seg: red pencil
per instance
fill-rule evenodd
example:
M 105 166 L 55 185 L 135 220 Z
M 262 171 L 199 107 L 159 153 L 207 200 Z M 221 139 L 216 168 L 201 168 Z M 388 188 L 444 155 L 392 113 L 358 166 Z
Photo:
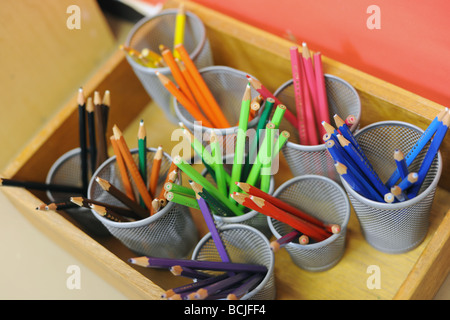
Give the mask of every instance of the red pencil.
M 287 212 L 280 209 L 262 198 L 257 197 L 250 195 L 240 194 L 236 192 L 232 194 L 233 199 L 239 203 L 253 210 L 255 210 L 263 214 L 279 221 L 285 223 L 289 225 L 295 229 L 307 235 L 317 241 L 322 241 L 328 238 L 331 234 L 325 230 L 304 220 L 292 215 Z
M 322 221 L 300 210 L 277 198 L 272 196 L 253 186 L 247 183 L 241 182 L 237 182 L 238 187 L 248 194 L 256 196 L 264 199 L 270 202 L 275 206 L 296 216 L 311 223 L 323 228 L 329 232 L 334 233 L 340 233 L 340 226 L 336 224 L 326 224 Z

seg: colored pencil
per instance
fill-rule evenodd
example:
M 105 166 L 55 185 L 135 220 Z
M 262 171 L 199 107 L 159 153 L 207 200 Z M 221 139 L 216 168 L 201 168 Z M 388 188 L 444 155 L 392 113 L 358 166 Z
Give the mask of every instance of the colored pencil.
M 144 267 L 151 268 L 169 268 L 175 265 L 179 265 L 195 269 L 202 270 L 221 271 L 244 272 L 258 272 L 267 273 L 267 267 L 263 265 L 246 263 L 241 263 L 217 261 L 207 261 L 184 259 L 167 258 L 143 256 L 128 259 L 130 263 Z
M 179 66 L 174 57 L 171 50 L 167 47 L 161 44 L 159 47 L 163 58 L 170 70 L 175 82 L 178 86 L 180 90 L 190 101 L 200 112 L 195 99 L 184 76 L 179 67 Z M 208 118 L 210 118 L 207 113 Z
M 308 77 L 313 76 L 312 69 L 311 59 L 308 53 L 308 59 L 304 55 L 302 58 L 303 64 L 303 68 L 301 68 L 301 74 L 304 80 L 301 82 L 301 86 L 304 104 L 303 108 L 304 112 L 304 118 L 307 136 L 308 140 L 306 144 L 313 145 L 318 145 L 318 135 L 316 127 L 316 121 L 314 111 L 314 103 L 315 89 L 314 78 L 311 83 Z M 305 54 L 305 48 L 303 48 L 302 54 Z M 305 46 L 305 43 L 302 44 Z
M 136 202 L 127 197 L 127 195 L 108 181 L 97 176 L 95 179 L 102 189 L 109 193 L 112 196 L 126 206 L 132 210 L 142 218 L 145 218 L 149 216 L 148 211 L 142 207 Z
M 176 203 L 195 209 L 200 209 L 200 207 L 196 198 L 189 195 L 176 193 L 169 191 L 171 192 L 167 192 L 165 196 L 168 201 Z
M 236 288 L 231 291 L 227 296 L 227 300 L 236 300 L 240 299 L 246 294 L 255 288 L 261 282 L 265 275 L 260 273 L 256 273 L 251 276 L 245 280 L 243 284 Z
M 305 108 L 305 104 L 304 85 L 302 82 L 303 78 L 302 63 L 300 55 L 296 46 L 290 48 L 290 56 L 292 75 L 295 99 L 297 126 L 299 134 L 300 144 L 305 145 L 309 144 L 308 137 L 308 133 L 306 127 Z
M 391 187 L 391 193 L 394 195 L 397 200 L 401 202 L 407 200 L 407 198 L 405 194 L 404 195 L 403 190 L 396 185 L 396 186 Z
M 281 209 L 271 204 L 267 201 L 262 198 L 257 197 L 250 195 L 240 194 L 236 192 L 232 196 L 236 201 L 245 206 L 251 209 L 259 212 L 274 219 L 287 224 L 293 228 L 301 232 L 318 241 L 322 241 L 329 237 L 332 233 L 329 233 L 324 229 L 318 227 L 296 216 L 292 215 Z
M 70 209 L 75 208 L 78 206 L 74 204 L 69 201 L 63 201 L 65 202 L 60 202 L 56 203 L 52 202 L 53 203 L 44 204 L 37 207 L 36 206 L 36 210 L 47 210 L 45 211 L 51 210 L 53 211 Z
M 275 252 L 279 251 L 279 249 L 283 247 L 288 243 L 301 236 L 301 234 L 298 230 L 294 230 L 290 232 L 271 242 L 270 244 L 271 250 Z
M 222 261 L 226 262 L 230 262 L 230 259 L 228 253 L 217 228 L 213 217 L 205 200 L 197 193 L 201 191 L 201 186 L 192 181 L 191 180 L 190 184 L 192 188 L 196 193 L 196 198 L 199 204 L 202 215 L 213 240 L 218 253 Z
M 219 216 L 226 217 L 232 217 L 237 215 L 227 207 L 223 202 L 219 200 L 206 190 L 205 188 L 201 187 L 201 190 L 198 191 L 198 195 L 199 195 L 207 202 L 210 207 L 214 212 L 214 214 Z
M 174 47 L 179 44 L 183 44 L 184 42 L 184 38 L 186 19 L 184 4 L 185 3 L 180 3 L 176 17 L 175 23 L 174 42 Z M 174 49 L 173 54 L 176 58 L 180 58 L 180 56 L 176 49 L 175 51 Z
M 211 149 L 215 161 L 214 170 L 216 183 L 219 190 L 224 196 L 228 196 L 228 185 L 226 177 L 226 172 L 223 163 L 222 151 L 218 141 L 217 136 L 214 130 L 212 130 L 210 139 Z
M 407 167 L 403 152 L 401 150 L 397 149 L 394 152 L 394 159 L 397 166 L 397 170 L 399 171 L 400 177 L 402 180 L 406 178 L 408 174 L 408 167 Z
M 172 192 L 178 193 L 186 195 L 193 197 L 195 197 L 196 193 L 191 188 L 181 185 L 171 182 L 167 182 L 166 184 L 165 182 L 164 188 L 167 192 L 171 191 Z
M 287 109 L 285 105 L 279 104 L 275 109 L 275 110 L 272 117 L 271 122 L 275 125 L 275 129 L 278 129 L 280 126 L 282 120 Z
M 239 125 L 236 136 L 236 140 L 234 158 L 231 174 L 230 187 L 229 185 L 230 193 L 238 189 L 236 188 L 235 182 L 240 180 L 241 175 L 245 157 L 245 148 L 246 136 L 248 125 L 248 119 L 250 110 L 251 96 L 251 88 L 248 83 L 245 88 L 244 93 L 241 104 L 240 114 L 239 121 Z
M 181 276 L 190 278 L 195 279 L 207 279 L 212 277 L 212 275 L 202 272 L 189 268 L 177 265 L 170 267 L 170 269 L 171 273 L 177 276 Z
M 93 204 L 105 207 L 110 209 L 118 214 L 122 216 L 131 218 L 136 219 L 140 219 L 141 217 L 132 210 L 131 209 L 117 206 L 107 203 L 83 197 L 71 197 L 70 200 L 72 203 L 80 207 L 89 208 L 91 208 L 90 204 Z
M 242 182 L 238 183 L 239 188 L 245 192 L 251 195 L 259 197 L 269 202 L 275 206 L 298 217 L 311 223 L 321 227 L 333 233 L 336 233 L 340 232 L 340 227 L 336 224 L 327 224 L 311 215 L 291 205 L 286 202 L 263 191 L 252 185 Z
M 309 49 L 306 42 L 302 42 L 302 58 L 304 69 L 303 67 L 304 73 L 304 77 L 307 83 L 305 87 L 309 88 L 309 93 L 311 97 L 312 101 L 312 108 L 317 107 L 318 103 L 317 102 L 317 92 L 315 74 L 313 64 L 313 60 Z
M 409 167 L 428 142 L 429 142 L 440 126 L 444 117 L 448 110 L 448 108 L 445 108 L 435 117 L 427 128 L 420 137 L 416 143 L 411 149 L 405 157 L 406 165 Z M 400 173 L 396 169 L 391 176 L 385 184 L 389 188 L 393 186 L 400 178 Z
M 448 111 L 444 116 L 441 123 L 436 132 L 432 140 L 425 156 L 418 171 L 418 179 L 410 189 L 407 196 L 411 198 L 417 196 L 428 172 L 433 162 L 439 151 L 440 146 L 448 130 L 450 123 L 450 114 Z
M 275 133 L 274 132 L 274 127 L 275 127 L 273 123 L 268 123 L 266 127 L 266 132 L 264 142 L 264 148 L 265 149 L 261 150 L 264 156 L 262 160 L 262 165 L 260 183 L 260 187 L 263 192 L 268 192 L 270 188 L 270 183 L 272 175 L 271 171 L 272 169 L 272 163 L 274 143 L 273 142 Z
M 49 184 L 40 182 L 21 180 L 4 178 L 0 178 L 0 186 L 22 187 L 23 188 L 33 190 L 49 191 L 53 192 L 70 193 L 80 194 L 80 195 L 84 193 L 84 189 L 80 187 L 68 185 L 54 184 Z
M 123 186 L 125 190 L 125 193 L 129 199 L 135 201 L 135 196 L 131 182 L 129 178 L 128 173 L 125 162 L 121 153 L 117 142 L 114 136 L 114 135 L 110 137 L 110 141 L 113 149 L 113 151 L 116 157 L 116 161 Z
M 96 166 L 97 150 L 96 141 L 95 118 L 95 109 L 92 97 L 88 97 L 87 100 L 86 104 L 87 118 L 88 127 L 89 141 L 89 156 L 92 175 L 94 173 L 97 168 Z
M 210 109 L 214 115 L 214 120 L 215 118 L 220 125 L 216 127 L 227 128 L 231 127 L 228 121 L 224 115 L 221 109 L 208 87 L 198 70 L 194 63 L 191 59 L 183 44 L 176 44 L 175 49 L 180 53 L 180 58 L 184 63 L 190 74 L 197 84 L 205 98 L 208 103 Z
M 274 99 L 275 101 L 275 105 L 282 104 L 284 104 L 276 98 L 260 81 L 254 78 L 249 75 L 246 75 L 246 76 L 253 88 L 257 91 L 267 100 L 269 97 Z M 294 127 L 298 129 L 298 125 L 296 117 L 291 111 L 287 109 L 285 117 Z
M 196 282 L 191 283 L 177 287 L 167 290 L 162 294 L 162 298 L 168 298 L 176 294 L 185 293 L 190 293 L 199 288 L 224 279 L 229 276 L 225 273 L 219 275 L 210 277 L 205 279 L 201 279 Z M 170 268 L 171 266 L 167 267 Z
M 94 204 L 91 204 L 90 206 L 95 212 L 104 217 L 110 220 L 117 222 L 127 222 L 128 220 L 123 218 L 123 217 L 113 211 L 108 209 L 108 208 Z
M 418 178 L 418 173 L 416 172 L 410 172 L 407 177 L 401 181 L 398 185 L 398 187 L 404 191 L 411 187 L 413 184 L 417 182 Z
M 219 200 L 229 209 L 236 215 L 242 215 L 243 213 L 235 204 L 231 202 L 227 196 L 222 195 L 217 188 L 216 188 L 204 177 L 198 172 L 182 158 L 177 155 L 174 159 L 174 163 L 187 175 L 191 178 L 190 179 L 200 184 L 206 191 L 210 193 Z
M 259 156 L 257 156 L 256 161 L 253 165 L 249 174 L 247 178 L 246 182 L 252 185 L 256 184 L 260 176 L 260 172 L 262 167 L 262 163 L 258 159 Z M 275 145 L 272 157 L 276 157 L 282 148 L 286 143 L 290 136 L 289 132 L 283 130 L 275 143 Z
M 250 277 L 251 273 L 245 272 L 241 272 L 221 280 L 199 289 L 195 294 L 195 298 L 199 300 L 204 300 L 209 296 L 219 292 L 220 291 L 228 288 Z
M 150 181 L 150 185 L 149 189 L 150 195 L 155 195 L 157 190 L 159 178 L 160 176 L 160 171 L 163 155 L 163 150 L 162 146 L 158 146 L 157 150 L 154 157 L 152 166 L 151 171 Z
M 114 136 L 117 142 L 125 163 L 137 188 L 139 193 L 143 200 L 147 208 L 152 208 L 152 198 L 149 193 L 147 188 L 143 181 L 142 177 L 140 175 L 139 170 L 131 154 L 127 144 L 119 128 L 115 124 L 113 127 Z
M 199 110 L 197 106 L 192 103 L 181 90 L 179 90 L 173 82 L 169 78 L 162 74 L 158 71 L 156 71 L 156 74 L 163 85 L 179 102 L 192 116 L 196 121 L 202 122 L 202 125 L 208 127 L 213 127 L 213 125 L 207 117 Z
M 141 119 L 140 122 L 137 136 L 138 146 L 138 159 L 139 171 L 143 180 L 143 181 L 146 186 L 148 181 L 147 176 L 147 138 L 146 131 L 143 119 Z M 139 201 L 140 203 L 144 208 L 145 204 L 141 196 L 139 196 Z
M 84 93 L 82 88 L 80 86 L 78 93 L 77 101 L 78 105 L 79 127 L 79 137 L 80 151 L 80 155 L 81 167 L 80 165 L 81 182 L 84 192 L 86 195 L 88 184 L 88 155 L 86 131 L 86 105 Z

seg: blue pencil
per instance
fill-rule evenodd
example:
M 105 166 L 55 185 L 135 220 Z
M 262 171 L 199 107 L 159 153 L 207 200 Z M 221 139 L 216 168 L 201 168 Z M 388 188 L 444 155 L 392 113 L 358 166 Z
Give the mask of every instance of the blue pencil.
M 352 177 L 360 182 L 360 186 L 361 185 L 365 186 L 360 190 L 365 190 L 367 192 L 361 191 L 361 194 L 369 199 L 374 200 L 383 201 L 383 199 L 378 193 L 372 186 L 371 184 L 360 172 L 353 164 L 348 162 L 338 148 L 340 145 L 335 144 L 333 140 L 329 140 L 326 144 L 327 149 L 330 154 L 335 161 L 341 163 L 345 165 L 348 171 L 349 177 L 350 180 Z
M 354 190 L 361 195 L 371 200 L 379 200 L 377 201 L 383 200 L 378 196 L 374 196 L 371 194 L 378 195 L 376 192 L 371 192 L 367 189 L 366 184 L 363 183 L 350 172 L 349 168 L 342 163 L 336 161 L 335 166 L 336 170 L 340 175 L 352 188 Z
M 449 108 L 446 108 L 438 114 L 434 119 L 409 152 L 405 157 L 406 165 L 408 166 L 414 161 L 417 156 L 422 150 L 426 144 L 430 141 L 432 137 L 436 132 L 438 128 L 442 123 L 442 119 L 447 112 Z M 396 169 L 391 176 L 385 184 L 389 188 L 393 186 L 400 178 L 400 173 Z
M 439 150 L 439 148 L 448 130 L 448 127 L 450 123 L 450 113 L 447 113 L 444 117 L 442 123 L 437 130 L 435 136 L 431 142 L 427 152 L 418 172 L 418 180 L 410 190 L 408 194 L 410 198 L 417 196 L 421 186 L 433 161 Z
M 404 191 L 411 187 L 418 179 L 418 173 L 416 172 L 410 172 L 407 177 L 401 181 L 398 185 L 400 189 L 401 188 Z
M 394 159 L 397 166 L 397 169 L 402 180 L 406 178 L 409 172 L 408 173 L 408 168 L 406 164 L 406 161 L 404 155 L 402 151 L 398 149 L 396 149 L 394 153 Z
M 358 166 L 364 173 L 367 178 L 373 185 L 380 195 L 384 195 L 389 192 L 385 185 L 383 184 L 375 171 L 371 169 L 371 167 L 358 152 L 354 146 L 344 137 L 342 135 L 338 135 L 338 139 L 340 143 L 343 148 L 356 163 Z

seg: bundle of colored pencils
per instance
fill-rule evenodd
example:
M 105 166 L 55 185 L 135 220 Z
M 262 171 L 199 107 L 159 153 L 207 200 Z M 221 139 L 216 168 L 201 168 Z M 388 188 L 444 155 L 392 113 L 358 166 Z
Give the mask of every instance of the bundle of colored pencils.
M 139 51 L 133 48 L 129 47 L 125 45 L 121 45 L 118 47 L 122 50 L 136 62 L 145 67 L 152 68 L 160 68 L 168 66 L 160 54 L 148 48 L 145 48 Z M 178 44 L 183 44 L 184 38 L 186 19 L 185 9 L 183 2 L 179 6 L 175 21 L 174 41 L 173 44 L 174 46 Z M 180 58 L 177 52 L 173 51 L 175 58 Z
M 191 278 L 197 280 L 195 282 L 185 285 L 167 290 L 162 297 L 171 300 L 198 300 L 225 299 L 234 300 L 239 299 L 258 286 L 267 273 L 267 267 L 262 265 L 254 264 L 240 263 L 217 261 L 205 261 L 141 256 L 129 259 L 130 263 L 148 268 L 156 268 L 170 270 L 172 274 Z
M 340 232 L 340 226 L 337 224 L 326 223 L 303 211 L 281 200 L 266 193 L 255 187 L 243 182 L 238 182 L 237 184 L 245 193 L 234 192 L 232 196 L 237 202 L 250 209 L 255 210 L 263 214 L 288 225 L 302 234 L 298 236 L 305 235 L 299 241 L 304 244 L 309 243 L 309 238 L 316 242 L 323 241 L 333 234 Z M 287 239 L 283 238 L 280 242 L 281 244 Z
M 135 214 L 131 217 L 127 216 L 120 221 L 130 221 L 130 218 L 135 219 L 142 219 L 151 216 L 160 210 L 166 203 L 164 196 L 164 188 L 157 194 L 158 183 L 160 179 L 160 171 L 163 154 L 163 150 L 162 145 L 158 147 L 152 162 L 151 171 L 147 167 L 147 145 L 146 134 L 143 120 L 141 120 L 138 132 L 138 163 L 137 165 L 124 138 L 120 129 L 115 124 L 113 127 L 113 134 L 110 138 L 111 143 L 116 159 L 117 165 L 122 183 L 124 187 L 124 191 L 122 191 L 108 181 L 99 177 L 95 178 L 96 182 L 107 192 Z M 177 176 L 177 171 L 176 166 L 172 164 L 165 179 L 165 183 L 175 183 Z M 117 213 L 106 217 L 115 216 L 124 216 L 118 212 L 114 212 L 114 208 L 109 207 L 109 213 Z
M 298 131 L 300 142 L 303 145 L 316 145 L 320 143 L 320 137 L 325 133 L 320 123 L 323 121 L 329 122 L 329 113 L 323 68 L 321 54 L 320 52 L 311 55 L 306 43 L 303 43 L 301 57 L 296 46 L 290 48 L 290 54 L 293 84 L 295 95 L 295 113 L 286 110 L 286 118 Z M 271 98 L 275 100 L 277 104 L 283 104 L 259 81 L 249 76 L 248 78 L 253 87 L 262 95 L 264 99 Z
M 289 137 L 289 133 L 284 131 L 276 138 L 275 132 L 278 128 L 286 109 L 284 105 L 278 105 L 271 119 L 269 117 L 274 105 L 272 99 L 266 102 L 262 115 L 259 121 L 255 139 L 250 139 L 249 149 L 246 154 L 246 136 L 248 120 L 252 101 L 257 104 L 251 97 L 251 88 L 247 84 L 242 102 L 239 123 L 235 147 L 234 159 L 230 173 L 226 170 L 223 161 L 224 156 L 222 145 L 214 131 L 211 132 L 210 146 L 211 153 L 183 124 L 179 123 L 186 137 L 194 150 L 200 157 L 215 185 L 199 173 L 181 157 L 174 158 L 175 164 L 193 181 L 199 184 L 202 188 L 201 196 L 212 206 L 215 214 L 226 216 L 242 215 L 246 212 L 234 201 L 230 194 L 239 190 L 235 183 L 244 179 L 250 184 L 259 186 L 263 191 L 269 191 L 272 174 L 271 169 L 275 158 Z M 167 194 L 168 200 L 184 204 L 198 209 L 193 194 L 175 191 Z M 261 143 L 256 139 L 260 137 Z
M 357 192 L 368 199 L 379 202 L 385 202 L 389 203 L 408 200 L 416 197 L 431 166 L 439 150 L 439 148 L 447 132 L 450 121 L 450 114 L 447 107 L 437 115 L 405 157 L 402 150 L 396 149 L 393 156 L 396 165 L 396 169 L 385 183 L 383 183 L 349 129 L 349 126 L 339 116 L 335 115 L 334 117 L 337 129 L 328 123 L 323 122 L 323 127 L 328 132 L 324 136 L 327 149 L 335 162 L 336 170 L 347 183 Z M 418 172 L 409 172 L 408 168 L 427 144 L 429 144 L 428 149 L 423 159 Z

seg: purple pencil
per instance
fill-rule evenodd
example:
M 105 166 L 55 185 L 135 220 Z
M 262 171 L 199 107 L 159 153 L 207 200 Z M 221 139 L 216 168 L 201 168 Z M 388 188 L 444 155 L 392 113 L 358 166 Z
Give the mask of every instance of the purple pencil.
M 180 266 L 176 265 L 178 266 L 173 266 L 169 269 L 173 274 L 177 276 L 181 276 L 199 280 L 208 278 L 212 277 L 212 275 L 195 270 L 194 270 L 190 268 Z
M 178 287 L 167 290 L 162 296 L 162 298 L 168 298 L 176 294 L 178 294 L 182 295 L 186 293 L 187 294 L 191 293 L 200 288 L 209 285 L 213 283 L 224 279 L 228 277 L 227 273 L 223 273 L 223 274 L 205 279 L 199 280 L 195 282 Z
M 201 288 L 195 293 L 195 298 L 201 300 L 205 299 L 209 296 L 215 294 L 236 284 L 248 278 L 251 274 L 247 272 L 241 272 L 243 273 L 238 273 L 232 276 L 230 276 L 222 280 L 213 283 L 207 286 Z
M 190 180 L 190 184 L 192 188 L 196 193 L 196 198 L 199 205 L 205 221 L 210 232 L 213 240 L 218 251 L 220 257 L 222 261 L 227 262 L 231 262 L 224 244 L 223 243 L 219 233 L 217 229 L 212 215 L 210 211 L 207 203 L 198 193 L 202 187 L 196 183 Z
M 221 271 L 244 272 L 267 272 L 267 267 L 263 265 L 230 262 L 216 261 L 204 261 L 184 259 L 166 258 L 143 256 L 129 259 L 130 263 L 138 265 L 149 268 L 169 268 L 175 265 L 179 265 L 184 266 L 195 269 L 202 270 Z
M 228 301 L 229 300 L 237 300 L 239 299 L 257 286 L 263 278 L 265 274 L 257 273 L 250 277 L 241 285 L 235 289 L 230 292 L 227 296 Z

